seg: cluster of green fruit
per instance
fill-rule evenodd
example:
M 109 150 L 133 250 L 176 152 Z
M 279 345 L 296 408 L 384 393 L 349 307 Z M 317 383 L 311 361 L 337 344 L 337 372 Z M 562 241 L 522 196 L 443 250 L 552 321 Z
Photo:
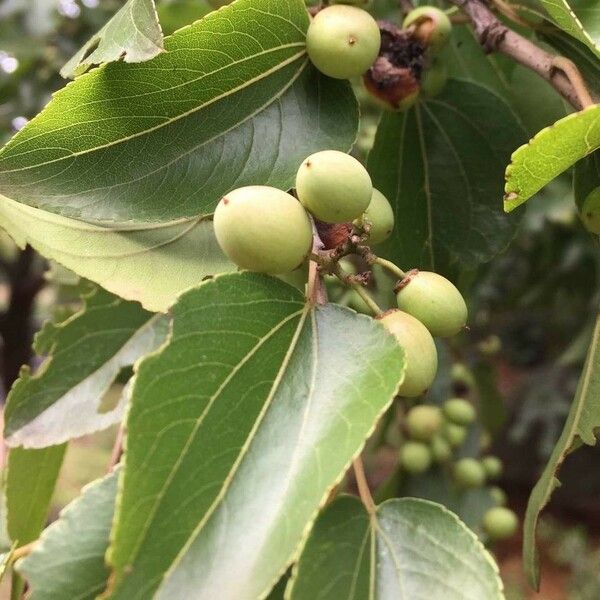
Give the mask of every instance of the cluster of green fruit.
M 225 254 L 240 267 L 257 272 L 276 274 L 290 273 L 302 265 L 310 254 L 313 242 L 313 232 L 309 213 L 321 222 L 334 224 L 355 221 L 362 224 L 368 222 L 368 238 L 370 243 L 378 243 L 389 237 L 394 225 L 393 210 L 384 195 L 373 187 L 369 174 L 359 161 L 345 153 L 329 150 L 313 154 L 302 162 L 296 176 L 296 198 L 290 194 L 269 186 L 246 186 L 228 193 L 219 203 L 214 214 L 215 235 Z
M 403 87 L 415 74 L 419 80 L 414 89 L 381 92 L 371 78 L 364 79 L 366 87 L 383 106 L 395 110 L 405 110 L 414 104 L 421 93 L 427 97 L 432 97 L 440 93 L 448 78 L 448 68 L 440 54 L 449 40 L 452 27 L 450 20 L 444 11 L 432 6 L 423 6 L 410 11 L 403 22 L 403 29 L 410 32 L 410 40 L 417 42 L 424 53 L 424 69 L 414 73 L 402 72 L 402 67 L 408 67 L 394 43 L 394 50 L 390 51 L 383 45 L 380 27 L 370 14 L 361 8 L 369 4 L 368 0 L 331 0 L 330 5 L 317 12 L 311 22 L 307 32 L 306 42 L 308 56 L 317 69 L 332 78 L 349 79 L 362 75 L 370 69 L 378 67 L 374 64 L 383 52 L 380 78 L 387 79 L 393 76 L 394 69 L 400 67 L 398 86 Z
M 442 408 L 431 405 L 418 405 L 408 411 L 405 421 L 405 427 L 408 438 L 402 445 L 400 451 L 400 466 L 411 475 L 419 475 L 425 473 L 435 463 L 448 467 L 456 486 L 463 490 L 482 488 L 486 483 L 496 481 L 501 477 L 503 465 L 500 459 L 491 455 L 478 459 L 467 457 L 458 459 L 452 463 L 453 452 L 465 442 L 469 428 L 476 419 L 475 409 L 469 401 L 461 398 L 452 398 L 445 402 Z M 489 540 L 502 539 L 514 535 L 518 525 L 518 519 L 512 511 L 502 505 L 506 502 L 506 496 L 502 489 L 494 485 L 488 489 L 491 496 L 497 505 L 486 512 L 483 518 L 482 526 Z

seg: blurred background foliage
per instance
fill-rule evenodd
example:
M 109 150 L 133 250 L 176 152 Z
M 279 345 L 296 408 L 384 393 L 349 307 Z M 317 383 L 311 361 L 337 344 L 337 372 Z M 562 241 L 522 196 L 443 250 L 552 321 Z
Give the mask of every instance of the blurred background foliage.
M 471 329 L 440 350 L 443 358 L 438 380 L 427 401 L 438 405 L 452 395 L 466 396 L 478 406 L 481 424 L 473 430 L 461 453 L 474 456 L 482 452 L 481 435 L 486 439 L 483 450 L 502 457 L 505 467 L 501 483 L 511 507 L 522 516 L 529 492 L 559 435 L 573 396 L 591 333 L 592 319 L 600 298 L 600 261 L 597 244 L 580 224 L 574 204 L 570 174 L 559 178 L 526 206 L 521 225 L 508 251 L 475 272 L 461 273 L 459 284 L 469 299 Z M 58 73 L 64 62 L 124 4 L 118 0 L 1 0 L 0 5 L 0 143 L 4 143 L 46 104 L 54 91 L 66 84 Z M 530 596 L 520 573 L 520 541 L 515 538 L 497 547 L 509 598 L 562 598 L 590 600 L 600 597 L 599 565 L 600 505 L 600 450 L 587 447 L 569 457 L 561 475 L 562 484 L 542 525 L 543 559 L 551 564 L 540 596 Z M 49 266 L 30 251 L 19 252 L 5 235 L 0 235 L 0 334 L 2 338 L 2 377 L 4 390 L 12 384 L 21 363 L 31 361 L 31 337 L 45 319 L 57 312 L 67 315 L 77 308 L 78 279 L 54 264 Z M 373 442 L 370 469 L 379 497 L 389 494 L 416 494 L 452 502 L 430 474 L 416 481 L 394 480 L 398 437 L 395 412 L 382 424 Z M 79 492 L 80 486 L 104 473 L 116 432 L 110 430 L 71 444 L 56 495 L 54 514 Z M 166 35 L 212 10 L 209 0 L 163 0 L 158 3 L 161 24 Z M 361 132 L 355 153 L 364 160 L 372 144 L 380 113 L 356 84 L 363 115 Z M 472 523 L 490 498 L 473 496 L 454 509 Z M 375 0 L 373 11 L 380 18 L 397 18 L 396 0 Z M 376 279 L 378 301 L 389 300 L 393 283 L 380 274 Z M 361 310 L 356 298 L 346 295 L 335 299 Z

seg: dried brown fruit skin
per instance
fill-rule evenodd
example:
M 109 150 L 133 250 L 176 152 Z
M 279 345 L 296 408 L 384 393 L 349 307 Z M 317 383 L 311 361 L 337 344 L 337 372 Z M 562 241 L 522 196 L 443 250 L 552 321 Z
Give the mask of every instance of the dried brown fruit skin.
M 327 250 L 334 249 L 348 241 L 352 231 L 352 223 L 346 223 L 332 224 L 323 222 L 315 219 L 315 225 L 320 238 L 323 243 L 323 249 Z
M 418 99 L 420 92 L 420 80 L 425 60 L 424 55 L 425 47 L 408 32 L 400 29 L 389 23 L 379 22 L 382 43 L 379 56 L 372 66 L 363 77 L 364 84 L 369 93 L 387 108 L 396 111 L 402 111 L 411 107 Z

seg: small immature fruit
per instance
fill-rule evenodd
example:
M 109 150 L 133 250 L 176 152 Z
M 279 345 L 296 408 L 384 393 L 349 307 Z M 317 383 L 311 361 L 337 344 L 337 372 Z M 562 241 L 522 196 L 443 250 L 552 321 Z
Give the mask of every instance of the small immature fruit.
M 434 460 L 439 463 L 444 463 L 451 459 L 452 454 L 452 450 L 450 444 L 440 435 L 436 435 L 433 439 L 431 443 L 431 450 Z
M 472 488 L 478 488 L 483 486 L 485 482 L 485 471 L 482 464 L 477 460 L 473 458 L 463 458 L 456 462 L 454 466 L 454 477 L 457 484 L 462 487 L 471 489 Z
M 467 307 L 464 299 L 457 288 L 447 279 L 433 272 L 413 270 L 407 276 L 398 286 L 397 299 L 399 308 L 420 320 L 434 336 L 447 337 L 455 335 L 465 327 L 468 315 Z
M 586 229 L 593 234 L 600 235 L 600 185 L 588 195 L 584 201 L 581 210 L 581 218 Z
M 296 191 L 301 204 L 316 217 L 315 218 L 326 223 L 343 223 L 351 221 L 362 215 L 369 205 L 373 191 L 371 179 L 368 173 L 361 163 L 349 155 L 342 152 L 330 150 L 318 152 L 305 159 L 297 172 L 296 181 Z
M 421 90 L 424 96 L 431 98 L 437 96 L 444 89 L 449 77 L 447 64 L 440 58 L 438 57 L 433 60 L 431 65 L 423 72 L 421 79 Z
M 292 196 L 280 190 L 265 186 L 250 186 L 237 189 L 227 194 L 219 203 L 214 214 L 214 227 L 217 240 L 227 256 L 240 267 L 253 271 L 276 274 L 290 272 L 299 267 L 309 253 L 312 245 L 312 229 L 309 217 L 300 203 Z
M 430 449 L 425 443 L 409 441 L 404 443 L 400 451 L 400 461 L 402 466 L 411 474 L 421 474 L 428 470 L 432 462 L 432 457 Z
M 417 397 L 426 391 L 432 383 L 436 375 L 438 362 L 437 351 L 433 338 L 427 329 L 416 319 L 410 315 L 398 310 L 394 310 L 386 313 L 381 319 L 382 324 L 395 336 L 405 351 L 406 367 L 404 380 L 397 393 L 404 397 Z
M 461 446 L 465 442 L 467 435 L 468 431 L 466 427 L 449 422 L 444 422 L 442 429 L 443 435 L 448 442 L 452 448 L 457 448 Z
M 406 419 L 406 427 L 410 437 L 416 440 L 427 442 L 431 441 L 435 434 L 440 430 L 442 423 L 441 411 L 438 407 L 430 405 L 422 405 L 412 408 L 408 413 Z
M 475 421 L 476 415 L 475 409 L 469 401 L 461 398 L 453 398 L 446 401 L 443 406 L 444 416 L 450 421 L 458 425 L 466 426 L 471 424 Z
M 507 498 L 506 493 L 500 487 L 496 486 L 492 486 L 489 491 L 490 495 L 497 506 L 501 506 L 506 504 Z
M 433 52 L 437 53 L 445 46 L 449 39 L 452 29 L 452 25 L 446 13 L 438 8 L 433 6 L 421 6 L 409 12 L 403 23 L 403 28 L 415 27 L 414 36 Z
M 498 457 L 489 455 L 482 458 L 481 462 L 484 468 L 488 480 L 497 480 L 501 475 L 503 470 L 503 466 L 502 462 Z
M 507 508 L 499 506 L 491 509 L 486 512 L 483 518 L 483 528 L 485 532 L 491 540 L 497 540 L 509 538 L 517 531 L 518 525 L 518 518 L 514 512 Z
M 374 244 L 378 244 L 386 240 L 392 233 L 394 226 L 394 212 L 387 198 L 378 190 L 373 188 L 372 196 L 369 204 L 363 216 L 357 222 L 362 223 L 366 222 L 370 225 L 369 236 L 369 243 Z
M 359 76 L 368 70 L 378 56 L 381 42 L 381 37 L 379 27 L 371 15 L 360 8 L 343 4 L 337 4 L 326 8 L 318 12 L 309 26 L 306 38 L 306 45 L 308 56 L 318 70 L 331 77 L 339 79 L 347 79 Z

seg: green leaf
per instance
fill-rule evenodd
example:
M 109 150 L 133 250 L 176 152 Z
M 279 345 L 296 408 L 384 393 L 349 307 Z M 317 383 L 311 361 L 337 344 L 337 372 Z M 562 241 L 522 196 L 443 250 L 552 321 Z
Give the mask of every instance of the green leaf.
M 63 459 L 66 445 L 61 445 L 34 450 L 14 448 L 9 451 L 6 485 L 6 499 L 8 532 L 10 539 L 16 542 L 21 546 L 37 539 L 45 524 L 47 518 L 51 499 Z
M 327 148 L 349 150 L 356 136 L 358 116 L 356 102 L 348 82 L 325 78 L 309 65 L 304 44 L 308 16 L 303 0 L 239 0 L 164 39 L 166 52 L 147 62 L 138 64 L 110 63 L 88 73 L 58 92 L 44 110 L 25 127 L 0 152 L 0 192 L 15 201 L 68 217 L 98 224 L 164 223 L 211 214 L 222 195 L 236 186 L 259 183 L 290 189 L 299 164 L 311 152 Z
M 58 323 L 48 322 L 36 337 L 34 347 L 37 353 L 48 357 L 33 376 L 28 367 L 24 367 L 19 378 L 10 392 L 5 412 L 5 437 L 8 445 L 38 448 L 59 444 L 71 439 L 106 428 L 122 419 L 126 403 L 125 396 L 114 406 L 103 407 L 103 398 L 122 368 L 133 365 L 138 359 L 154 350 L 166 339 L 169 319 L 144 311 L 138 303 L 124 301 L 100 289 L 95 289 L 85 297 L 83 309 L 65 321 Z
M 526 136 L 513 112 L 503 99 L 488 88 L 466 81 L 450 80 L 442 95 L 405 113 L 384 115 L 378 129 L 374 148 L 369 157 L 368 164 L 374 183 L 390 200 L 395 210 L 398 226 L 390 240 L 381 246 L 383 253 L 405 268 L 420 267 L 447 272 L 451 263 L 459 263 L 467 269 L 490 259 L 505 247 L 513 236 L 516 221 L 507 219 L 501 210 L 502 174 L 510 153 Z
M 113 472 L 102 479 L 94 482 L 83 489 L 81 495 L 70 504 L 61 512 L 60 517 L 43 532 L 40 539 L 29 556 L 17 562 L 16 567 L 19 573 L 27 579 L 30 589 L 28 600 L 64 600 L 68 599 L 93 600 L 105 589 L 110 570 L 105 562 L 105 553 L 108 546 L 118 481 L 117 472 Z
M 83 73 L 94 65 L 121 60 L 131 63 L 143 62 L 154 57 L 163 51 L 163 37 L 153 0 L 128 0 L 124 6 L 118 11 L 102 29 L 90 39 L 84 45 L 65 65 L 61 71 L 61 75 L 66 78 L 72 78 Z
M 600 147 L 600 105 L 594 105 L 584 110 L 570 115 L 558 121 L 552 126 L 541 131 L 532 139 L 513 153 L 510 165 L 506 168 L 505 210 L 509 212 L 526 201 L 548 183 L 577 162 Z
M 316 522 L 304 548 L 286 595 L 291 600 L 383 599 L 423 598 L 455 600 L 474 599 L 503 599 L 502 586 L 495 563 L 478 539 L 456 516 L 441 505 L 418 499 L 392 499 L 378 506 L 376 513 L 370 516 L 357 498 L 343 495 L 327 507 Z
M 597 4 L 594 0 L 571 0 L 568 2 L 565 0 L 541 0 L 542 4 L 557 25 L 566 32 L 583 43 L 595 53 L 597 57 L 600 57 L 600 14 Z
M 403 353 L 393 337 L 376 321 L 335 305 L 311 307 L 297 290 L 272 277 L 245 273 L 220 276 L 185 294 L 173 308 L 173 331 L 168 345 L 139 365 L 129 413 L 123 477 L 109 559 L 114 568 L 110 599 L 177 598 L 254 600 L 267 594 L 294 557 L 309 524 L 391 400 L 403 376 Z
M 600 404 L 597 400 L 600 396 L 600 315 L 598 313 L 592 340 L 577 390 L 561 435 L 539 480 L 532 491 L 527 508 L 524 523 L 524 532 L 523 551 L 524 569 L 531 585 L 537 589 L 539 585 L 540 577 L 539 559 L 535 539 L 539 515 L 550 499 L 553 491 L 561 484 L 556 475 L 567 456 L 583 444 L 593 446 L 596 442 L 595 432 L 600 426 Z
M 138 300 L 146 309 L 165 312 L 182 292 L 198 284 L 208 275 L 235 269 L 220 250 L 213 231 L 212 222 L 196 219 L 167 224 L 117 228 L 94 225 L 42 211 L 0 196 L 0 223 L 21 248 L 28 243 L 44 256 L 53 259 L 80 275 L 101 285 L 110 291 L 128 300 Z

